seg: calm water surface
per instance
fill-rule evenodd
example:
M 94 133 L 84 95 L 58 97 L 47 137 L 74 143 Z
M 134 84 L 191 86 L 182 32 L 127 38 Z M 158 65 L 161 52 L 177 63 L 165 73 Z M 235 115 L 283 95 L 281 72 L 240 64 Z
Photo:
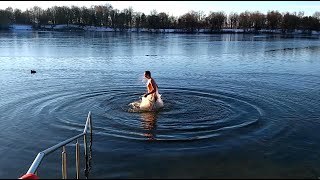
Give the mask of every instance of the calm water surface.
M 260 36 L 236 34 L 230 35 L 145 34 L 42 32 L 0 32 L 0 97 L 0 136 L 0 178 L 16 178 L 27 172 L 37 153 L 57 143 L 82 132 L 88 112 L 92 112 L 93 126 L 92 169 L 90 178 L 314 178 L 320 177 L 320 131 L 320 41 L 319 37 Z M 142 75 L 145 70 L 150 70 L 159 87 L 165 106 L 159 113 L 132 113 L 128 111 L 128 104 L 137 100 L 146 90 Z M 39 178 L 61 178 L 61 150 L 46 157 L 39 170 Z M 75 178 L 74 144 L 67 146 L 68 156 L 69 178 Z M 30 74 L 30 69 L 35 69 L 38 73 Z

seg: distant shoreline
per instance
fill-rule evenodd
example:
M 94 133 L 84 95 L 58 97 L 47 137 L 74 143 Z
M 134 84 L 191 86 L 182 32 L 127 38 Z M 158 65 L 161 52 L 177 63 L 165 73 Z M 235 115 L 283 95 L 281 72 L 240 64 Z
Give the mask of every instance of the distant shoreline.
M 85 26 L 69 24 L 69 25 L 65 24 L 55 25 L 43 25 L 38 28 L 35 28 L 31 25 L 23 25 L 15 24 L 9 26 L 9 30 L 14 32 L 19 31 L 50 31 L 77 32 L 81 31 L 88 32 L 135 32 L 158 33 L 191 33 L 185 30 L 181 29 L 152 29 L 142 28 L 136 29 L 138 28 L 120 29 L 115 29 L 108 27 L 106 27 Z M 264 29 L 255 31 L 256 30 L 250 30 L 245 31 L 242 29 L 223 29 L 219 31 L 210 31 L 210 29 L 197 29 L 192 33 L 196 34 L 198 33 L 207 34 L 244 34 L 242 33 L 249 34 L 286 34 L 290 35 L 303 34 L 316 35 L 320 35 L 320 31 L 313 31 L 310 33 L 306 33 L 301 30 L 296 30 L 293 32 L 286 32 L 284 33 L 280 30 L 268 30 Z

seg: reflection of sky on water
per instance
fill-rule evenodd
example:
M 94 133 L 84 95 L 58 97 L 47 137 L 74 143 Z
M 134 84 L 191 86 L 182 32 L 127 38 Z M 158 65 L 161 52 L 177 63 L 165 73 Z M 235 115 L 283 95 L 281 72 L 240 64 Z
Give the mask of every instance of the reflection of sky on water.
M 255 175 L 266 178 L 265 169 L 270 169 L 270 177 L 285 177 L 287 173 L 295 177 L 311 177 L 318 172 L 317 153 L 319 149 L 318 123 L 319 119 L 319 76 L 320 71 L 319 50 L 320 44 L 319 39 L 300 37 L 285 37 L 273 36 L 264 38 L 241 34 L 227 34 L 219 35 L 191 34 L 103 33 L 24 32 L 26 33 L 0 33 L 0 68 L 1 72 L 0 109 L 2 127 L 2 137 L 0 151 L 7 153 L 0 165 L 0 177 L 17 178 L 17 168 L 22 175 L 38 152 L 83 130 L 83 124 L 88 111 L 92 112 L 94 132 L 94 160 L 93 177 L 103 178 L 118 177 L 147 177 L 144 173 L 148 171 L 154 177 L 182 177 L 187 174 L 191 177 L 196 177 L 194 173 L 181 172 L 180 169 L 192 169 L 203 177 L 251 177 Z M 157 114 L 149 113 L 127 113 L 127 105 L 139 99 L 146 89 L 141 77 L 145 70 L 150 70 L 157 83 L 165 105 L 164 109 Z M 53 176 L 51 172 L 61 170 L 61 166 L 44 166 L 38 174 Z M 247 164 L 250 160 L 250 172 L 246 171 L 247 167 L 237 168 L 240 164 Z M 171 170 L 166 175 L 157 167 L 164 167 Z M 29 143 L 31 138 L 39 143 L 36 147 Z M 145 165 L 147 159 L 150 164 L 160 164 L 156 167 Z M 216 164 L 219 169 L 219 175 L 215 169 L 210 164 Z M 30 69 L 35 69 L 38 73 L 31 75 Z M 198 164 L 207 164 L 206 169 Z M 299 174 L 291 173 L 298 170 Z

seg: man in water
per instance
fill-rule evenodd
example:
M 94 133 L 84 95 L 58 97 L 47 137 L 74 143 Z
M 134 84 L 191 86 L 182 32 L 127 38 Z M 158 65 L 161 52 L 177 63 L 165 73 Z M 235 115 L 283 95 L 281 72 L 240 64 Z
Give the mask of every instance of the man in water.
M 158 91 L 158 87 L 156 83 L 152 77 L 151 76 L 151 72 L 149 71 L 145 71 L 144 74 L 144 76 L 147 80 L 147 93 L 144 94 L 142 100 L 140 104 L 140 109 L 147 110 L 152 110 L 157 109 L 163 107 L 163 102 L 161 98 L 161 96 Z
M 153 96 L 154 100 L 154 103 L 157 99 L 157 92 L 156 94 L 158 86 L 157 85 L 153 78 L 151 76 L 151 72 L 149 71 L 145 71 L 144 73 L 144 77 L 148 80 L 147 83 L 147 93 L 143 95 L 145 96 L 143 97 L 146 97 L 151 94 Z

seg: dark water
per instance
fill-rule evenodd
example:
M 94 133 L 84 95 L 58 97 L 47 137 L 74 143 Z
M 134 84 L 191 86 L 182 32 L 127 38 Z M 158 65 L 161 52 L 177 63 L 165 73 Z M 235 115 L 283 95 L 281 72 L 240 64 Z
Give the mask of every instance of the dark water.
M 1 84 L 0 119 L 1 134 L 0 145 L 0 178 L 18 178 L 28 170 L 37 153 L 57 143 L 82 132 L 88 112 L 92 112 L 93 126 L 92 169 L 90 178 L 310 178 L 315 179 L 320 177 L 320 135 L 320 79 L 320 44 L 319 37 L 294 37 L 282 36 L 226 35 L 144 34 L 37 32 L 2 33 L 0 35 L 0 80 Z M 128 104 L 137 100 L 146 90 L 142 75 L 145 70 L 150 70 L 159 87 L 165 106 L 159 113 L 128 113 Z M 61 151 L 51 154 L 45 158 L 39 169 L 39 178 L 61 178 Z M 68 156 L 69 178 L 75 178 L 74 144 L 67 146 Z M 30 69 L 35 69 L 38 73 L 30 74 Z

